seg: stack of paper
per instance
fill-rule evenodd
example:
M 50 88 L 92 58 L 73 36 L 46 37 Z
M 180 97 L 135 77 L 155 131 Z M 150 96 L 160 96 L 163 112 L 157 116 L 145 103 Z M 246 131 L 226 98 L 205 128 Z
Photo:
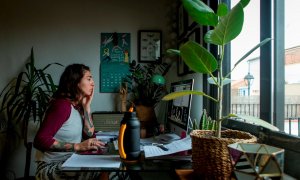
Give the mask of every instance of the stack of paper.
M 147 138 L 140 139 L 141 146 L 142 145 L 151 145 L 153 143 L 160 143 L 167 144 L 180 139 L 180 136 L 176 135 L 178 134 L 172 133 L 168 133 L 164 134 L 160 134 L 160 135 Z
M 151 157 L 167 155 L 183 151 L 190 150 L 191 148 L 191 140 L 190 136 L 187 136 L 186 138 L 175 141 L 172 142 L 172 143 L 164 145 L 165 148 L 169 150 L 164 150 L 161 148 L 157 146 L 150 145 L 146 145 L 142 148 L 144 148 L 145 156 L 146 158 Z

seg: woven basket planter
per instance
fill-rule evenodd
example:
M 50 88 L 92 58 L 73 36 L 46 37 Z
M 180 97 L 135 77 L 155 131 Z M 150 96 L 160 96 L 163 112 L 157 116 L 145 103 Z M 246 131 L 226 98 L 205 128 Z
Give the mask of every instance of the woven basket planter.
M 257 138 L 249 133 L 241 131 L 233 130 L 228 130 L 222 131 L 222 137 L 218 138 L 214 137 L 215 131 L 207 130 L 194 130 L 190 133 L 192 140 L 192 163 L 194 171 L 198 176 L 207 179 L 230 179 L 233 171 L 233 169 L 228 149 L 228 145 L 234 143 L 238 142 L 249 143 L 253 143 L 257 142 Z

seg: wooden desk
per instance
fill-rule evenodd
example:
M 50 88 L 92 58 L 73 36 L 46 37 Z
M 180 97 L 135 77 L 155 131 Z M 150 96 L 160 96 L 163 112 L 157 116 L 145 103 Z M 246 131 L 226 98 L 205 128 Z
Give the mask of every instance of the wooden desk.
M 195 175 L 194 174 L 193 169 L 176 169 L 175 172 L 176 173 L 176 177 L 180 180 L 191 180 L 196 179 Z

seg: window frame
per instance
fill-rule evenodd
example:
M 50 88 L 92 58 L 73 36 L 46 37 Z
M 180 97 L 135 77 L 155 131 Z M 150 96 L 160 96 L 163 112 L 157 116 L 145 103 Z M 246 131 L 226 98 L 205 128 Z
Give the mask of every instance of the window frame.
M 265 120 L 270 123 L 274 124 L 276 126 L 282 131 L 284 131 L 284 107 L 284 98 L 285 94 L 284 87 L 284 74 L 285 76 L 284 63 L 285 54 L 284 45 L 284 26 L 281 25 L 284 24 L 284 1 L 280 0 L 260 0 L 260 39 L 261 41 L 266 38 L 271 37 L 273 38 L 271 42 L 266 44 L 260 48 L 260 59 L 269 59 L 269 61 L 260 61 L 260 118 Z M 231 95 L 231 86 L 224 86 L 224 96 L 223 107 L 224 114 L 230 113 L 231 101 L 230 103 Z M 226 45 L 227 56 L 224 59 L 224 66 L 223 73 L 230 72 L 231 63 L 230 44 Z M 230 7 L 230 0 L 221 0 L 225 3 Z

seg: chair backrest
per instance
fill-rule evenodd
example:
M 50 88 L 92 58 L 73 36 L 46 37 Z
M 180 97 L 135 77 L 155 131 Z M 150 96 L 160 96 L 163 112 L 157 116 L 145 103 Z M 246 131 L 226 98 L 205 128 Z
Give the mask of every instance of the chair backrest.
M 115 131 L 119 130 L 121 120 L 122 120 L 124 113 L 120 112 L 108 112 L 98 111 L 92 113 L 92 117 L 96 132 L 97 131 Z

